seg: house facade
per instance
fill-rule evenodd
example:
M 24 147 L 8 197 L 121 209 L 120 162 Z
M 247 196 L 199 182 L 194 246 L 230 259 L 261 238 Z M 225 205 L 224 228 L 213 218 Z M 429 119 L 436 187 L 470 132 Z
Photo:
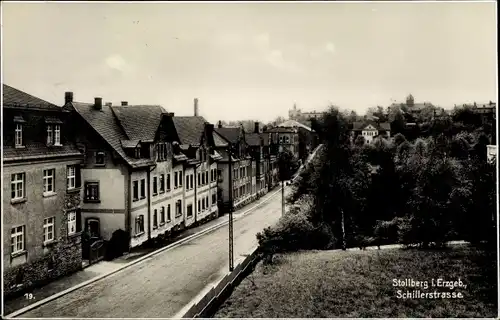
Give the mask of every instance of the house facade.
M 390 138 L 390 123 L 379 123 L 375 121 L 369 120 L 368 121 L 356 122 L 353 124 L 352 135 L 353 139 L 356 139 L 357 136 L 361 135 L 364 139 L 366 143 L 372 143 L 376 137 L 383 136 L 381 137 Z
M 197 224 L 218 217 L 218 190 L 217 186 L 218 170 L 218 165 L 217 161 L 223 158 L 216 152 L 213 136 L 213 125 L 208 123 L 203 117 L 197 116 L 187 116 L 183 117 L 174 117 L 173 120 L 182 151 L 188 158 L 185 177 L 186 190 L 185 197 L 187 217 L 188 221 L 186 225 Z
M 70 113 L 57 106 L 7 85 L 3 84 L 3 206 L 2 211 L 4 240 L 3 238 L 4 293 L 5 297 L 15 295 L 54 279 L 82 269 L 82 258 L 81 231 L 79 223 L 81 219 L 81 187 L 80 166 L 84 158 L 76 146 L 69 130 L 70 124 L 69 119 Z
M 167 235 L 174 231 L 185 228 L 186 224 L 184 205 L 184 169 L 187 157 L 181 153 L 178 143 L 178 139 L 172 119 L 173 114 L 168 113 L 160 106 L 130 106 L 124 101 L 121 106 L 102 105 L 102 98 L 95 98 L 94 103 L 74 102 L 72 93 L 66 93 L 64 108 L 73 113 L 73 128 L 78 147 L 85 155 L 85 160 L 81 170 L 82 178 L 82 229 L 92 239 L 101 239 L 108 242 L 116 230 L 124 230 L 129 236 L 129 248 L 136 247 L 162 234 Z
M 304 124 L 294 120 L 288 120 L 278 125 L 278 127 L 293 128 L 297 129 L 298 135 L 298 158 L 304 161 L 306 160 L 308 155 L 319 145 L 319 138 L 316 132 L 308 126 Z
M 297 127 L 276 127 L 267 129 L 266 133 L 271 133 L 274 139 L 275 144 L 277 141 L 278 151 L 279 153 L 286 149 L 290 151 L 298 160 L 299 158 L 299 135 Z

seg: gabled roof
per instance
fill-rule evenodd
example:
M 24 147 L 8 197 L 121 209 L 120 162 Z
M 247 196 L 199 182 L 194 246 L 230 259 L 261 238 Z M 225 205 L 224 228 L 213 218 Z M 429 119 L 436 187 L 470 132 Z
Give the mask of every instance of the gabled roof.
M 132 140 L 154 141 L 157 130 L 161 120 L 162 116 L 166 111 L 162 106 L 156 105 L 130 105 L 128 106 L 112 106 L 111 109 L 113 112 L 128 138 Z
M 224 147 L 228 146 L 228 142 L 219 134 L 214 130 L 213 134 L 214 142 L 216 147 Z
M 214 128 L 215 133 L 216 132 L 224 138 L 231 143 L 235 143 L 239 140 L 241 132 L 241 128 L 239 127 L 223 127 L 221 128 Z
M 94 129 L 96 133 L 104 139 L 114 151 L 116 151 L 131 167 L 140 167 L 154 164 L 154 161 L 149 159 L 138 159 L 130 157 L 126 154 L 122 146 L 122 141 L 132 140 L 126 133 L 115 114 L 110 106 L 102 105 L 102 110 L 95 110 L 92 104 L 88 103 L 74 102 L 71 104 L 78 114 Z M 158 127 L 158 126 L 142 131 L 130 128 L 131 123 L 130 116 L 132 112 L 132 107 L 131 110 L 125 112 L 126 116 L 122 115 L 122 120 L 124 117 L 131 135 L 143 135 L 148 137 L 149 131 L 155 131 Z M 143 119 L 137 119 L 139 121 L 137 125 L 144 124 Z M 143 109 L 138 114 L 144 114 Z M 124 143 L 130 145 L 129 141 Z
M 204 133 L 206 120 L 200 116 L 186 116 L 180 117 L 174 116 L 173 121 L 179 137 L 181 145 L 197 145 L 199 144 Z
M 378 123 L 372 120 L 366 120 L 368 121 L 354 122 L 353 125 L 353 131 L 361 131 L 365 129 L 367 127 L 371 125 L 372 126 L 377 130 L 388 131 L 390 131 L 390 123 L 385 122 L 381 123 Z
M 288 120 L 278 125 L 278 127 L 299 127 L 305 129 L 309 131 L 313 131 L 311 128 L 297 121 L 293 120 Z
M 248 145 L 253 146 L 260 146 L 261 144 L 261 137 L 259 133 L 248 133 L 246 134 L 245 135 L 245 140 Z
M 34 96 L 5 84 L 3 84 L 3 108 L 27 108 L 33 110 L 40 110 L 55 111 L 64 112 L 62 108 L 51 103 Z

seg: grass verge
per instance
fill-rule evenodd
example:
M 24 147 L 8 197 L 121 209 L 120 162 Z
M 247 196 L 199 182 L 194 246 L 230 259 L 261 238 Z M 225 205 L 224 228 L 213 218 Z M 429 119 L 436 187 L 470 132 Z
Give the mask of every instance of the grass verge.
M 376 317 L 380 318 L 389 317 L 464 317 L 468 318 L 485 317 L 497 317 L 497 282 L 496 253 L 488 254 L 480 250 L 463 245 L 440 251 L 402 250 L 396 249 L 365 251 L 311 251 L 287 254 L 275 257 L 275 264 L 264 266 L 261 261 L 254 270 L 234 291 L 229 299 L 223 304 L 214 317 L 218 318 L 231 317 L 243 318 L 306 317 Z M 461 292 L 464 298 L 414 298 L 406 299 L 398 298 L 397 290 L 408 291 L 418 290 L 422 293 L 429 292 Z M 393 279 L 412 279 L 416 281 L 427 281 L 429 288 L 394 287 Z M 466 287 L 453 288 L 432 287 L 432 281 L 440 278 L 449 281 L 461 280 Z

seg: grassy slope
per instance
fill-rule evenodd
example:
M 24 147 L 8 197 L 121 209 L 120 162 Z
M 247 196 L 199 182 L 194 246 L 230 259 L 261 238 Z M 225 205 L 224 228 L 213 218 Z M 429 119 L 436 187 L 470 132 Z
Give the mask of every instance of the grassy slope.
M 275 317 L 474 317 L 497 317 L 497 273 L 494 261 L 487 259 L 481 252 L 464 246 L 444 251 L 387 250 L 359 251 L 312 251 L 282 255 L 273 266 L 264 266 L 260 262 L 255 271 L 241 283 L 214 317 L 238 317 L 242 318 Z M 392 279 L 429 280 L 440 277 L 452 280 L 462 279 L 468 288 L 459 290 L 464 294 L 464 299 L 397 299 Z

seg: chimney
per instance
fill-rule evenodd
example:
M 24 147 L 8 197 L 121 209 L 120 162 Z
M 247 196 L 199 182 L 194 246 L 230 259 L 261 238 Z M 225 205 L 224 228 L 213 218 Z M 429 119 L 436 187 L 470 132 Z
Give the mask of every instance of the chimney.
M 95 97 L 94 109 L 97 110 L 101 110 L 102 108 L 102 98 L 98 97 Z
M 74 102 L 73 101 L 73 92 L 65 92 L 65 104 L 70 103 Z
M 126 101 L 121 101 L 121 106 L 127 106 L 128 104 L 128 102 Z
M 196 98 L 194 98 L 194 116 L 198 116 L 198 99 Z
M 259 127 L 259 122 L 255 122 L 254 125 L 254 131 L 255 133 L 259 133 L 260 132 Z
M 222 122 L 220 119 L 218 123 L 218 128 L 222 128 Z
M 106 102 L 105 104 L 106 106 L 111 107 L 112 106 L 112 102 Z
M 169 117 L 174 117 L 174 113 L 167 113 Z
M 214 125 L 210 123 L 205 123 L 205 131 L 206 135 L 209 140 L 214 137 L 211 136 L 213 135 Z

